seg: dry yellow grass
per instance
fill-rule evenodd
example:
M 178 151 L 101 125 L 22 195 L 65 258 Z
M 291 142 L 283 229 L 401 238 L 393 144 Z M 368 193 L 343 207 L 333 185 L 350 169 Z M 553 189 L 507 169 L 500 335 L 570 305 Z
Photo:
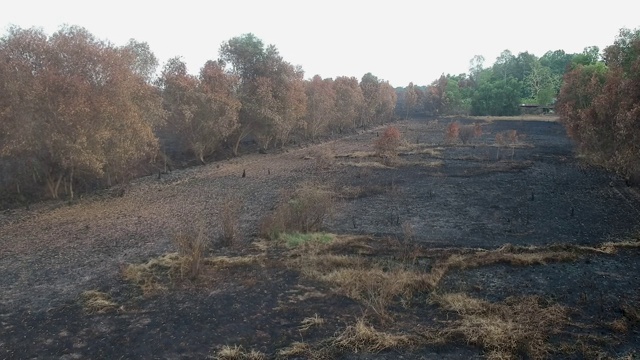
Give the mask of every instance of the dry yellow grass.
M 177 253 L 170 253 L 159 257 L 152 259 L 145 263 L 139 264 L 130 264 L 123 268 L 123 275 L 124 279 L 133 283 L 140 287 L 140 288 L 146 296 L 157 292 L 167 290 L 166 286 L 162 284 L 162 278 L 166 276 L 171 276 L 176 270 L 181 268 L 184 258 Z
M 441 157 L 444 150 L 444 148 L 440 147 L 434 147 L 429 145 L 419 144 L 403 144 L 398 150 L 398 155 L 423 155 L 421 154 L 428 155 L 434 157 Z
M 225 345 L 211 358 L 221 360 L 264 360 L 268 358 L 265 354 L 255 350 L 246 351 L 240 346 L 231 346 Z
M 320 326 L 324 324 L 325 320 L 317 314 L 314 314 L 314 316 L 305 318 L 301 321 L 301 325 L 299 326 L 299 330 L 302 331 L 306 331 L 313 327 Z
M 299 358 L 303 356 L 306 358 L 312 358 L 312 348 L 309 344 L 302 342 L 294 342 L 287 347 L 282 349 L 278 350 L 276 357 L 278 359 L 287 359 L 293 357 Z
M 341 333 L 336 336 L 332 341 L 332 345 L 338 348 L 347 350 L 356 353 L 362 352 L 377 353 L 384 350 L 406 348 L 410 347 L 419 343 L 419 339 L 413 336 L 405 335 L 392 334 L 376 330 L 376 329 L 369 325 L 361 318 L 353 325 L 349 326 Z
M 116 310 L 118 308 L 118 304 L 113 301 L 109 295 L 103 292 L 98 291 L 94 290 L 90 290 L 82 293 L 81 295 L 83 308 L 86 312 L 91 314 L 98 313 L 104 313 Z
M 348 166 L 360 168 L 372 168 L 385 169 L 389 169 L 393 167 L 388 166 L 376 161 L 358 161 L 356 162 L 339 162 L 338 165 L 344 166 Z
M 166 284 L 179 279 L 184 278 L 183 270 L 190 263 L 190 259 L 186 256 L 182 256 L 177 253 L 170 253 L 151 259 L 145 263 L 139 264 L 130 264 L 124 267 L 122 271 L 124 279 L 138 285 L 145 295 L 150 295 L 167 290 Z M 205 267 L 212 268 L 220 268 L 236 266 L 249 266 L 261 262 L 265 255 L 247 255 L 245 256 L 232 257 L 224 256 L 208 257 L 201 260 L 202 271 Z
M 474 298 L 462 293 L 452 293 L 454 294 L 432 295 L 432 300 L 445 309 L 457 313 L 461 318 L 447 325 L 445 329 L 440 331 L 440 335 L 449 338 L 463 336 L 469 343 L 481 346 L 486 350 L 488 359 L 518 359 L 523 352 L 530 358 L 535 359 L 547 358 L 553 349 L 548 341 L 550 336 L 560 332 L 569 321 L 567 308 L 556 304 L 545 306 L 540 298 L 533 296 L 514 298 L 509 298 L 501 303 L 490 303 L 484 300 Z

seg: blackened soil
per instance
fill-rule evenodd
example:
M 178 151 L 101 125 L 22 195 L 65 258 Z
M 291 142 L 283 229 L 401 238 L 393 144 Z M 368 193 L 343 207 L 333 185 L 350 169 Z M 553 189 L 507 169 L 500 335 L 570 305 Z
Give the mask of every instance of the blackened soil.
M 586 165 L 576 157 L 560 123 L 550 121 L 500 120 L 482 123 L 483 135 L 467 144 L 445 144 L 443 134 L 449 118 L 433 122 L 419 120 L 397 123 L 406 140 L 436 153 L 405 155 L 387 168 L 353 164 L 380 161 L 376 158 L 347 160 L 331 169 L 317 169 L 314 162 L 316 151 L 329 150 L 339 155 L 371 150 L 378 129 L 308 148 L 292 149 L 273 155 L 250 155 L 240 159 L 176 172 L 158 181 L 153 177 L 137 181 L 122 198 L 88 199 L 72 206 L 43 206 L 29 212 L 11 212 L 0 215 L 0 359 L 205 358 L 227 345 L 260 351 L 272 358 L 296 340 L 318 345 L 365 315 L 377 328 L 409 332 L 456 316 L 428 303 L 429 294 L 418 294 L 410 306 L 393 305 L 395 323 L 373 320 L 367 307 L 332 291 L 327 285 L 311 281 L 286 265 L 286 253 L 266 253 L 266 261 L 242 267 L 225 268 L 207 275 L 203 283 L 170 284 L 167 291 L 148 296 L 121 278 L 121 267 L 128 263 L 138 263 L 175 249 L 170 239 L 175 229 L 207 218 L 207 235 L 217 240 L 220 199 L 235 193 L 242 202 L 242 239 L 233 251 L 215 248 L 216 254 L 247 255 L 261 253 L 253 247 L 261 220 L 295 185 L 308 180 L 331 184 L 338 192 L 347 187 L 364 189 L 362 194 L 340 202 L 334 218 L 327 222 L 327 232 L 373 235 L 375 239 L 403 239 L 408 225 L 413 229 L 412 243 L 424 251 L 434 248 L 498 248 L 508 243 L 522 246 L 560 244 L 595 245 L 608 241 L 624 241 L 638 235 L 640 204 L 638 193 L 613 174 Z M 610 357 L 637 356 L 640 339 L 638 323 L 629 320 L 626 332 L 615 331 L 610 324 L 619 319 L 630 319 L 629 310 L 640 309 L 639 250 L 630 249 L 611 254 L 583 253 L 577 261 L 523 267 L 501 264 L 449 272 L 436 291 L 461 292 L 496 303 L 510 296 L 537 295 L 549 302 L 569 306 L 575 326 L 557 341 L 576 341 L 580 336 Z M 485 350 L 460 340 L 443 346 L 388 351 L 377 354 L 339 352 L 334 357 L 349 359 L 482 359 Z M 110 295 L 120 308 L 103 314 L 88 314 L 82 305 L 80 293 L 97 289 Z M 496 146 L 495 134 L 516 129 L 521 139 L 512 146 Z M 325 320 L 324 325 L 306 330 L 300 328 L 302 320 L 317 314 Z M 587 353 L 551 354 L 553 358 L 588 358 Z M 379 256 L 390 256 L 383 246 Z M 239 177 L 247 169 L 247 178 Z

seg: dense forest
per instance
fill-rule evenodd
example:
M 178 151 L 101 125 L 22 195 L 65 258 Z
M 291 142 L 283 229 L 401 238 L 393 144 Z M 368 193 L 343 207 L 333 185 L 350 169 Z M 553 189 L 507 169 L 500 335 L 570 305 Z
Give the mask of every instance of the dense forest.
M 567 54 L 563 50 L 549 51 L 541 57 L 526 52 L 516 55 L 505 49 L 491 67 L 485 67 L 482 55 L 471 58 L 469 74 L 443 75 L 428 86 L 410 85 L 397 89 L 369 72 L 360 78 L 344 76 L 333 79 L 317 75 L 306 79 L 303 69 L 284 60 L 274 45 L 266 45 L 253 34 L 245 34 L 228 40 L 219 46 L 218 59 L 207 61 L 196 75 L 190 74 L 180 57 L 171 58 L 161 67 L 148 44 L 133 40 L 121 47 L 96 38 L 83 27 L 66 26 L 50 36 L 38 29 L 10 28 L 0 41 L 0 199 L 4 203 L 23 203 L 42 198 L 74 198 L 74 194 L 125 183 L 133 177 L 152 172 L 166 172 L 175 156 L 202 163 L 221 154 L 237 155 L 250 146 L 265 150 L 294 142 L 311 141 L 335 133 L 345 133 L 390 121 L 395 117 L 461 115 L 520 115 L 522 103 L 556 110 L 583 154 L 594 163 L 605 166 L 629 178 L 637 177 L 640 166 L 640 30 L 622 29 L 614 43 L 603 50 L 592 46 L 577 54 Z

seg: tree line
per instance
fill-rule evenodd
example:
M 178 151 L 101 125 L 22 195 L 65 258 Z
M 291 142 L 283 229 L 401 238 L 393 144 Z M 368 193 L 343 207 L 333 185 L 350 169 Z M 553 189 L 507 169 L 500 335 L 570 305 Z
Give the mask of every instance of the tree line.
M 570 137 L 576 141 L 579 151 L 592 162 L 617 172 L 635 184 L 640 183 L 640 30 L 621 29 L 613 44 L 605 48 L 597 62 L 575 66 L 565 74 L 556 107 Z
M 515 56 L 510 50 L 504 50 L 490 68 L 485 66 L 485 58 L 478 54 L 470 60 L 469 72 L 457 75 L 444 74 L 427 86 L 417 86 L 412 83 L 403 88 L 398 88 L 398 114 L 405 117 L 415 113 L 430 116 L 448 115 L 507 116 L 521 114 L 521 104 L 536 105 L 552 108 L 558 95 L 566 72 L 579 65 L 588 65 L 596 63 L 599 58 L 599 47 L 589 46 L 581 53 L 573 54 L 567 53 L 563 50 L 548 51 L 540 58 L 526 51 Z
M 434 116 L 443 115 L 482 115 L 500 116 L 521 114 L 520 104 L 533 104 L 553 109 L 557 112 L 569 135 L 576 143 L 579 151 L 590 162 L 616 172 L 634 184 L 640 184 L 640 29 L 631 29 L 622 28 L 613 43 L 601 51 L 597 46 L 585 47 L 582 53 L 570 54 L 561 50 L 549 51 L 539 58 L 527 52 L 519 53 L 516 57 L 508 50 L 503 51 L 491 67 L 484 67 L 484 57 L 476 56 L 471 60 L 469 74 L 443 75 L 427 86 L 417 86 L 412 83 L 405 87 L 396 89 L 398 96 L 397 114 L 401 116 L 422 115 Z
M 169 145 L 178 152 L 203 163 L 216 153 L 225 152 L 238 156 L 244 140 L 255 143 L 262 149 L 279 147 L 294 141 L 314 141 L 319 137 L 384 123 L 393 117 L 397 99 L 395 88 L 369 72 L 360 79 L 345 76 L 327 80 L 318 75 L 305 80 L 303 69 L 284 60 L 274 45 L 266 45 L 253 34 L 245 34 L 226 41 L 219 48 L 218 59 L 207 61 L 196 75 L 190 74 L 179 56 L 166 62 L 157 77 L 158 61 L 147 43 L 131 40 L 122 47 L 96 38 L 83 27 L 66 26 L 49 36 L 39 29 L 10 28 L 0 40 L 0 196 L 3 202 L 62 197 L 73 198 L 75 193 L 125 183 L 132 177 L 148 173 L 166 158 L 165 150 Z

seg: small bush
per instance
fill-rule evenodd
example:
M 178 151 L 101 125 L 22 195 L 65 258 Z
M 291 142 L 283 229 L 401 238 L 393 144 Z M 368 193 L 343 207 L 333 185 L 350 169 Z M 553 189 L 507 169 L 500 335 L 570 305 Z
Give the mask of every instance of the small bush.
M 482 129 L 480 125 L 476 123 L 472 125 L 460 125 L 457 121 L 452 123 L 447 127 L 445 135 L 445 139 L 447 143 L 454 143 L 460 140 L 463 144 L 467 144 L 474 138 L 482 136 Z
M 463 142 L 461 143 L 466 144 L 468 143 L 474 138 L 478 137 L 482 135 L 482 129 L 480 125 L 476 123 L 477 124 L 471 125 L 465 125 L 460 127 L 459 132 L 459 139 Z
M 222 231 L 222 245 L 229 246 L 233 244 L 237 239 L 239 235 L 239 221 L 238 221 L 240 206 L 240 201 L 236 198 L 229 196 L 223 200 L 220 218 Z
M 326 170 L 330 169 L 334 166 L 335 160 L 335 154 L 333 150 L 325 147 L 317 149 L 314 155 L 315 161 L 315 165 L 317 170 Z
M 495 137 L 495 142 L 498 146 L 497 154 L 497 158 L 499 159 L 500 147 L 510 146 L 512 149 L 511 157 L 513 158 L 515 151 L 515 147 L 520 139 L 524 136 L 520 134 L 518 134 L 516 130 L 508 130 L 497 133 Z
M 400 132 L 395 126 L 390 126 L 385 129 L 382 136 L 377 139 L 374 144 L 374 147 L 378 156 L 394 156 L 397 154 L 397 150 L 401 144 L 401 139 L 402 137 Z
M 451 123 L 447 126 L 447 127 L 445 135 L 445 141 L 448 143 L 455 143 L 459 137 L 460 128 L 460 124 L 456 121 Z
M 178 248 L 179 255 L 185 259 L 181 264 L 181 275 L 194 279 L 198 277 L 202 268 L 205 255 L 207 251 L 207 240 L 204 227 L 202 224 L 197 231 L 181 231 L 174 235 L 173 239 Z
M 307 184 L 301 186 L 288 201 L 281 203 L 272 214 L 263 219 L 261 230 L 262 235 L 271 239 L 277 239 L 281 233 L 291 233 L 298 232 L 302 233 L 317 232 L 321 229 L 324 221 L 332 215 L 335 202 L 335 194 L 331 191 L 324 187 L 316 185 Z

